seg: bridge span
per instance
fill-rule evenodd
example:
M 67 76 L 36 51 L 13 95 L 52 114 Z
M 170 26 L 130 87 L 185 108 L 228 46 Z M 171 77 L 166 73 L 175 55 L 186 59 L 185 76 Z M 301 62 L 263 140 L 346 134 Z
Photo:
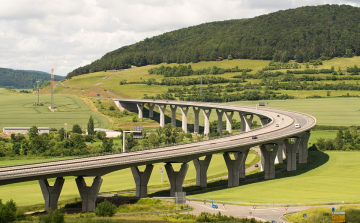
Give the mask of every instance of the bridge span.
M 153 163 L 166 163 L 165 167 L 170 183 L 170 196 L 174 196 L 176 192 L 181 192 L 183 183 L 188 169 L 188 162 L 193 161 L 196 171 L 196 185 L 203 187 L 207 187 L 207 170 L 213 154 L 222 152 L 228 171 L 228 187 L 239 186 L 239 178 L 245 178 L 245 163 L 250 147 L 259 146 L 261 151 L 261 161 L 265 179 L 275 179 L 275 163 L 282 163 L 285 155 L 287 162 L 287 171 L 296 171 L 297 153 L 299 163 L 306 163 L 308 154 L 307 146 L 311 128 L 316 124 L 316 119 L 309 115 L 297 112 L 275 109 L 213 103 L 159 100 L 147 99 L 113 99 L 120 110 L 126 109 L 138 112 L 139 119 L 143 117 L 143 109 L 145 105 L 149 109 L 149 118 L 152 118 L 155 105 L 159 108 L 160 116 L 160 126 L 165 126 L 165 118 L 166 108 L 170 108 L 171 123 L 176 126 L 176 111 L 179 107 L 182 114 L 182 129 L 187 132 L 188 121 L 187 117 L 189 109 L 193 108 L 194 118 L 194 132 L 199 134 L 199 114 L 201 110 L 204 115 L 204 134 L 208 135 L 210 131 L 210 114 L 215 109 L 218 119 L 218 132 L 222 133 L 222 121 L 224 116 L 226 120 L 226 130 L 231 133 L 231 120 L 236 113 L 240 116 L 241 124 L 240 133 L 214 139 L 176 145 L 172 145 L 146 150 L 67 160 L 0 168 L 0 186 L 20 182 L 38 180 L 45 200 L 45 210 L 52 209 L 57 209 L 57 204 L 66 176 L 77 176 L 76 181 L 82 201 L 82 212 L 94 211 L 96 199 L 102 183 L 102 176 L 111 172 L 131 167 L 136 186 L 136 197 L 147 197 L 147 186 L 153 167 Z M 251 124 L 254 116 L 259 116 L 262 127 L 251 130 Z M 87 186 L 83 177 L 93 176 L 94 180 L 91 186 Z M 180 170 L 175 172 L 171 163 L 182 163 Z M 48 182 L 48 178 L 56 178 L 55 184 L 51 187 Z M 140 172 L 138 166 L 146 165 L 145 171 Z M 299 124 L 300 128 L 296 128 L 294 124 Z M 230 153 L 234 154 L 234 159 L 231 158 Z M 200 158 L 205 156 L 205 160 Z

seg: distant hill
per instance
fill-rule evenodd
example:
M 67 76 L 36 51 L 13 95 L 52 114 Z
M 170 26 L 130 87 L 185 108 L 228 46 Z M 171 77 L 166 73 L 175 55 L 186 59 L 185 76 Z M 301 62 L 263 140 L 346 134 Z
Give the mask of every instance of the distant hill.
M 350 57 L 353 53 L 360 56 L 360 8 L 344 5 L 322 5 L 320 6 L 309 6 L 281 11 L 248 19 L 233 20 L 207 23 L 162 34 L 142 41 L 132 45 L 122 47 L 106 54 L 100 59 L 95 61 L 88 65 L 76 69 L 68 74 L 67 78 L 78 75 L 100 71 L 114 69 L 128 68 L 132 65 L 141 66 L 149 64 L 170 63 L 184 63 L 215 60 L 219 57 L 228 58 L 237 58 L 260 59 L 280 61 L 286 61 L 290 59 L 296 59 L 298 63 L 322 57 L 323 59 L 344 56 L 346 52 Z
M 11 69 L 5 68 L 0 68 L 0 87 L 6 88 L 17 89 L 32 89 L 36 87 L 36 81 L 40 81 L 39 84 L 40 86 L 45 83 L 50 82 L 52 76 L 48 73 L 40 71 L 18 70 Z M 57 81 L 64 79 L 64 77 L 62 76 L 54 75 L 54 80 Z

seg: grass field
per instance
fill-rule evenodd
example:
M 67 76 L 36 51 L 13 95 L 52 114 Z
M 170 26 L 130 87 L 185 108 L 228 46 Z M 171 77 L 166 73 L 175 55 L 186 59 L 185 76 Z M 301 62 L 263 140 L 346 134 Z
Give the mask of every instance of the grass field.
M 91 111 L 91 110 L 84 102 L 84 101 L 77 97 L 69 95 L 60 95 L 58 94 L 54 95 L 54 107 L 59 111 L 55 112 L 51 112 L 48 108 L 51 104 L 51 100 L 50 95 L 41 95 L 40 100 L 45 106 L 35 106 L 36 98 L 36 94 L 31 94 L 11 93 L 5 90 L 0 90 L 0 102 L 1 106 L 0 113 L 0 128 L 7 127 L 30 127 L 34 125 L 41 127 L 50 127 L 59 128 L 64 127 L 64 123 L 68 123 L 68 129 L 70 130 L 74 124 L 82 125 L 82 129 L 85 129 L 90 116 L 93 116 L 95 125 L 96 127 L 107 128 L 112 125 L 105 117 L 97 113 Z
M 0 198 L 5 201 L 13 198 L 20 206 L 44 203 L 40 187 L 37 181 L 31 181 L 20 183 L 0 186 Z M 103 181 L 100 192 L 116 191 L 123 190 L 134 189 L 135 185 L 130 168 L 113 172 L 103 176 Z M 213 157 L 208 170 L 208 176 L 222 174 L 227 175 L 227 169 L 222 154 L 215 154 Z M 162 164 L 159 163 L 154 165 L 154 168 L 149 182 L 149 186 L 164 187 L 169 187 L 169 184 L 165 168 L 163 168 L 164 183 L 161 183 L 161 172 Z M 64 186 L 61 193 L 60 200 L 64 200 L 76 197 L 80 197 L 75 182 L 75 177 L 66 177 Z M 196 174 L 194 166 L 192 162 L 190 162 L 188 171 L 185 180 L 195 180 Z M 247 164 L 254 160 L 257 154 L 249 154 L 246 162 Z M 91 185 L 93 178 L 86 178 L 87 185 Z M 174 168 L 176 171 L 180 169 L 180 164 L 174 164 Z M 53 183 L 55 179 L 50 179 L 49 182 Z M 140 167 L 141 171 L 146 167 Z
M 238 202 L 271 203 L 295 203 L 318 202 L 335 202 L 360 200 L 360 194 L 356 191 L 360 191 L 360 179 L 356 177 L 360 169 L 360 165 L 358 161 L 360 158 L 360 152 L 345 152 L 329 151 L 324 153 L 316 151 L 310 151 L 309 155 L 313 162 L 309 164 L 302 170 L 297 171 L 291 174 L 287 173 L 277 174 L 276 179 L 253 183 L 233 188 L 229 188 L 191 196 L 196 198 L 209 199 Z

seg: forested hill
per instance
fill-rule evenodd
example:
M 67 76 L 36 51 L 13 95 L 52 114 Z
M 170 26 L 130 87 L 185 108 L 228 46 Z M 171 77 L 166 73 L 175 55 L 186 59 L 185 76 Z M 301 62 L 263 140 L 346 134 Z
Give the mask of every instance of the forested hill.
M 299 62 L 320 58 L 329 58 L 342 56 L 346 53 L 360 55 L 360 8 L 344 5 L 322 5 L 320 6 L 310 6 L 276 12 L 248 19 L 233 20 L 207 23 L 162 34 L 142 41 L 135 44 L 123 47 L 108 53 L 101 58 L 88 65 L 76 69 L 68 74 L 66 78 L 91 72 L 113 69 L 127 68 L 132 65 L 139 66 L 150 64 L 158 64 L 162 62 L 173 63 L 183 63 L 214 60 L 218 57 L 229 58 L 270 59 L 286 61 L 290 59 L 295 59 Z
M 36 81 L 40 81 L 39 84 L 40 86 L 51 80 L 51 75 L 47 73 L 39 71 L 14 70 L 12 69 L 4 68 L 0 68 L 0 87 L 2 87 L 14 89 L 32 89 L 36 87 Z M 64 79 L 64 77 L 62 76 L 54 75 L 54 80 L 57 81 Z

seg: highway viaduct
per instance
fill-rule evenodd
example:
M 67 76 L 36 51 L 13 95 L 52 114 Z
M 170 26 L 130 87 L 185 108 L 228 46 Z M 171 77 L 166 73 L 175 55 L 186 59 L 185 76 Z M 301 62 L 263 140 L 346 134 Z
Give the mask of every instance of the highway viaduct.
M 311 128 L 315 125 L 316 119 L 309 115 L 292 111 L 223 104 L 197 102 L 171 101 L 147 99 L 113 99 L 120 110 L 127 109 L 137 111 L 139 118 L 143 118 L 143 109 L 146 104 L 149 110 L 149 118 L 153 117 L 153 111 L 155 106 L 159 107 L 160 115 L 160 126 L 165 126 L 165 108 L 171 108 L 171 123 L 176 126 L 176 108 L 180 108 L 182 115 L 182 127 L 185 133 L 188 125 L 187 113 L 191 107 L 194 112 L 194 132 L 199 133 L 199 114 L 201 110 L 204 114 L 204 135 L 209 134 L 210 123 L 209 119 L 211 112 L 215 110 L 218 118 L 218 133 L 222 132 L 222 121 L 224 116 L 226 120 L 226 130 L 231 133 L 231 120 L 237 112 L 241 120 L 241 132 L 237 134 L 232 134 L 214 139 L 182 144 L 163 146 L 146 150 L 89 157 L 27 165 L 0 168 L 0 186 L 20 182 L 38 180 L 45 200 L 45 210 L 52 209 L 57 209 L 57 204 L 66 176 L 76 176 L 76 182 L 82 201 L 82 212 L 94 211 L 96 201 L 102 182 L 102 176 L 111 172 L 131 167 L 136 186 L 136 197 L 147 197 L 147 186 L 153 167 L 154 163 L 166 163 L 165 167 L 170 183 L 170 196 L 174 196 L 176 192 L 181 192 L 183 183 L 188 169 L 188 162 L 193 161 L 196 171 L 196 185 L 203 187 L 207 187 L 207 170 L 213 154 L 222 152 L 228 171 L 228 187 L 239 186 L 239 178 L 245 178 L 245 161 L 250 148 L 259 145 L 261 152 L 262 167 L 265 179 L 275 179 L 275 162 L 283 162 L 283 154 L 287 159 L 287 172 L 296 170 L 297 152 L 299 156 L 298 163 L 307 163 L 307 146 Z M 261 122 L 261 128 L 250 130 L 252 120 L 255 115 L 259 117 Z M 94 177 L 92 185 L 87 187 L 83 177 Z M 175 172 L 171 163 L 182 163 L 180 170 Z M 48 178 L 56 178 L 54 185 L 50 186 L 48 182 Z M 138 166 L 146 165 L 145 171 L 139 171 Z M 295 123 L 300 124 L 301 128 L 295 128 Z M 233 153 L 234 158 L 230 157 L 229 153 Z M 251 138 L 256 135 L 256 139 Z

